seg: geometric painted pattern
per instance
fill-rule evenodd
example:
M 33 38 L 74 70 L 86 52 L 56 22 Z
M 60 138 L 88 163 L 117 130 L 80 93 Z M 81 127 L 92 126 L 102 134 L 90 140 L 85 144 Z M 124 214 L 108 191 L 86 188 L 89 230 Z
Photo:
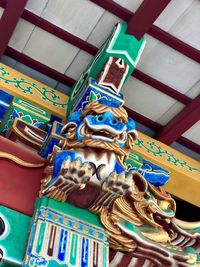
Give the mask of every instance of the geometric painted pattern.
M 104 229 L 80 219 L 62 212 L 59 212 L 49 207 L 41 207 L 36 211 L 30 235 L 23 267 L 38 266 L 52 267 L 63 266 L 72 266 L 95 267 L 99 266 L 106 267 L 108 266 L 108 250 L 109 246 L 108 239 L 108 235 Z

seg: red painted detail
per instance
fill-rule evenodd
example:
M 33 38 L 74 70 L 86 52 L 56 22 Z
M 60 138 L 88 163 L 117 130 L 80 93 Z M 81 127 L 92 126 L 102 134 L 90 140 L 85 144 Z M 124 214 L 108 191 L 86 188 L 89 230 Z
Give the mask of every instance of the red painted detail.
M 116 254 L 116 253 L 117 252 L 112 249 L 110 249 L 109 252 L 109 262 L 111 262 L 114 258 Z
M 143 36 L 151 27 L 154 22 L 159 16 L 171 0 L 144 0 L 133 16 L 131 18 L 128 23 L 127 33 L 133 35 L 139 40 L 143 37 Z
M 174 141 L 175 141 L 185 132 L 191 127 L 199 120 L 200 120 L 200 95 L 193 100 L 180 112 L 164 127 L 160 130 L 156 136 L 157 139 L 164 143 L 169 145 L 170 144 Z
M 7 1 L 5 0 L 0 0 L 0 6 L 3 8 L 5 8 L 7 3 Z
M 93 55 L 97 54 L 98 48 L 74 35 L 64 30 L 50 22 L 46 20 L 27 10 L 24 10 L 23 15 L 22 13 L 22 18 L 31 23 L 50 33 L 67 42 Z
M 128 267 L 133 257 L 132 253 L 123 253 L 123 255 L 121 259 L 116 265 L 115 267 L 123 267 L 121 266 L 125 267 Z M 115 254 L 119 253 L 121 252 L 118 252 Z M 140 265 L 139 267 L 141 267 Z
M 27 167 L 23 167 L 8 159 L 0 158 L 0 205 L 3 205 L 27 215 L 32 215 L 34 207 L 34 204 L 40 188 L 40 182 L 43 176 L 44 167 L 34 168 Z M 45 163 L 45 159 L 42 158 L 34 153 L 23 147 L 1 136 L 0 137 L 0 151 L 9 153 L 27 162 L 38 164 Z
M 156 26 L 153 25 L 148 31 L 147 33 L 165 44 L 171 47 L 177 51 L 197 62 L 200 63 L 200 50 L 196 49 L 193 47 L 173 36 L 172 35 Z M 134 13 L 127 9 L 112 1 L 108 0 L 103 0 L 105 1 L 99 0 L 91 0 L 91 1 L 104 8 L 113 14 L 117 16 L 123 20 L 127 22 L 129 22 L 129 21 L 134 14 Z
M 53 34 L 57 37 L 72 44 L 73 45 L 93 55 L 97 54 L 98 48 L 79 38 L 67 32 L 51 23 L 36 15 L 30 12 L 31 11 L 24 10 L 22 17 L 31 23 Z M 166 94 L 180 102 L 184 104 L 188 104 L 189 103 L 191 99 L 183 94 L 180 93 L 174 89 L 149 76 L 145 74 L 138 70 L 134 70 L 133 76 L 148 84 L 152 86 L 158 90 Z M 107 3 L 107 7 L 113 8 L 113 4 L 115 6 L 118 4 L 108 1 L 110 2 L 105 2 Z
M 128 66 L 123 59 L 110 57 L 108 61 L 106 62 L 101 71 L 96 78 L 97 83 L 100 85 L 111 88 L 117 93 L 119 93 L 123 82 L 125 80 L 128 70 Z
M 66 85 L 71 86 L 74 84 L 75 80 L 53 69 L 37 61 L 22 53 L 21 53 L 14 49 L 8 46 L 5 52 L 5 55 L 9 56 L 18 61 L 44 74 Z
M 121 6 L 115 2 L 110 0 L 89 0 L 92 2 L 105 9 L 111 13 L 115 15 L 125 21 L 128 22 L 131 18 L 133 14 L 131 11 Z
M 3 14 L 0 20 L 0 57 L 2 56 L 5 50 L 17 24 L 17 23 L 21 16 L 25 6 L 27 0 L 17 0 L 19 1 L 8 0 L 6 6 L 3 0 L 2 3 L 5 7 Z
M 75 46 L 93 55 L 97 54 L 98 48 L 81 39 L 70 33 L 65 31 L 62 29 L 47 21 L 33 13 L 27 10 L 23 10 L 22 18 L 37 26 L 63 40 L 70 43 Z M 149 76 L 145 74 L 138 70 L 136 70 L 133 74 L 134 77 L 152 86 L 156 89 L 166 94 L 180 102 L 184 104 L 188 104 L 189 103 L 191 99 L 183 94 L 182 94 L 178 92 L 174 89 Z M 11 51 L 8 52 L 8 50 L 12 49 L 12 54 L 16 54 L 17 53 L 19 58 L 19 52 L 9 47 L 6 53 L 11 53 Z M 107 2 L 107 6 L 113 7 L 113 5 L 117 5 L 116 3 L 112 4 L 114 3 Z M 58 71 L 56 75 L 56 73 L 51 72 L 53 76 L 51 77 L 55 76 L 57 77 L 59 76 Z M 0 6 L 3 6 L 3 0 L 0 0 Z M 62 74 L 63 75 L 60 79 L 65 81 L 64 75 Z M 69 84 L 66 84 L 71 86 L 74 83 L 69 81 Z M 28 66 L 32 67 L 30 65 L 30 64 Z M 65 82 L 61 82 L 63 83 L 65 84 Z
M 149 85 L 169 96 L 186 105 L 190 103 L 192 100 L 191 98 L 179 92 L 163 83 L 144 73 L 137 69 L 133 72 L 132 76 Z

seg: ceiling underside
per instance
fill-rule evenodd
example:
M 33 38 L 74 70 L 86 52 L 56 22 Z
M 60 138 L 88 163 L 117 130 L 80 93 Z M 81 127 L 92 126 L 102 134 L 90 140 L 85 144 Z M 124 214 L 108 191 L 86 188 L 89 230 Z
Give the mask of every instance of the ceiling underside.
M 200 67 L 200 0 L 172 0 L 165 8 L 145 35 L 146 41 L 146 46 L 135 71 L 122 90 L 126 100 L 126 106 L 129 110 L 129 114 L 138 122 L 138 129 L 152 136 L 199 160 L 200 156 Z M 98 49 L 103 43 L 116 23 L 125 20 L 128 24 L 134 13 L 136 14 L 141 4 L 149 1 L 135 0 L 94 1 L 84 0 L 28 0 L 24 10 L 9 41 L 7 48 L 3 51 L 2 62 L 62 92 L 69 94 L 73 83 L 80 75 Z M 2 15 L 6 6 L 6 1 L 0 1 L 0 14 Z M 5 26 L 4 36 L 7 30 Z

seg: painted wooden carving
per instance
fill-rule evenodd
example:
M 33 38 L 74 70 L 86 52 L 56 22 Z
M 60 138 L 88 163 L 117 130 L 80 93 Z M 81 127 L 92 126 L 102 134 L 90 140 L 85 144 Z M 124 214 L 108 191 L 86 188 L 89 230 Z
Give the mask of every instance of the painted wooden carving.
M 197 266 L 199 260 L 198 251 L 200 243 L 200 223 L 187 223 L 179 221 L 175 217 L 176 204 L 169 194 L 159 187 L 165 185 L 169 178 L 168 172 L 152 163 L 145 161 L 139 171 L 125 164 L 137 138 L 137 134 L 134 121 L 129 118 L 123 106 L 123 96 L 119 93 L 129 69 L 133 66 L 122 57 L 120 53 L 113 56 L 109 55 L 108 48 L 106 61 L 102 49 L 88 68 L 86 78 L 82 83 L 78 81 L 72 93 L 71 104 L 71 113 L 66 124 L 61 131 L 67 135 L 62 144 L 62 149 L 52 154 L 49 165 L 46 169 L 46 178 L 43 180 L 40 195 L 62 202 L 68 202 L 79 208 L 86 208 L 93 213 L 98 214 L 102 224 L 109 234 L 109 246 L 117 252 L 110 266 L 126 266 L 137 267 L 147 263 L 151 266 Z M 91 82 L 87 77 L 96 69 L 95 75 L 96 79 Z M 127 254 L 130 260 L 126 264 L 119 261 Z M 96 62 L 102 58 L 101 69 L 97 69 Z M 122 26 L 118 25 L 111 36 L 115 36 L 116 32 Z M 95 84 L 96 91 L 101 90 L 100 94 L 94 92 L 91 87 Z M 112 37 L 104 47 L 110 46 L 113 41 Z M 138 260 L 143 258 L 143 264 Z M 115 39 L 116 43 L 120 40 Z
M 32 152 L 21 146 L 1 136 L 0 137 L 0 205 L 4 205 L 10 208 L 27 215 L 31 216 L 33 212 L 34 208 L 34 203 L 38 193 L 40 186 L 40 182 L 43 176 L 44 169 L 45 165 L 45 159 Z
M 161 188 L 168 182 L 169 173 L 162 165 L 142 159 L 137 150 L 139 146 L 145 145 L 137 137 L 135 122 L 129 117 L 124 107 L 124 99 L 120 90 L 135 68 L 145 44 L 144 39 L 138 40 L 133 36 L 126 34 L 126 24 L 119 23 L 114 29 L 104 44 L 74 86 L 67 110 L 68 116 L 66 125 L 56 122 L 48 131 L 40 151 L 41 155 L 48 159 L 43 178 L 41 172 L 44 167 L 45 161 L 38 156 L 19 151 L 15 144 L 11 145 L 8 140 L 8 147 L 3 146 L 0 156 L 4 165 L 13 169 L 19 175 L 23 174 L 20 182 L 27 184 L 23 173 L 30 179 L 29 183 L 33 188 L 27 188 L 26 192 L 34 191 L 29 200 L 33 204 L 36 191 L 40 192 L 36 204 L 28 241 L 22 266 L 27 267 L 55 267 L 59 266 L 88 267 L 137 267 L 141 266 L 158 267 L 197 267 L 200 263 L 199 251 L 200 247 L 200 222 L 192 223 L 183 222 L 175 218 L 176 206 L 175 201 Z M 17 192 L 11 185 L 12 190 L 20 201 L 21 211 L 31 215 L 32 207 L 28 210 L 22 194 L 22 189 L 16 176 L 8 178 L 16 181 Z M 19 87 L 23 92 L 34 89 L 36 93 L 41 92 L 36 85 L 31 83 L 31 87 L 21 88 L 20 84 L 25 81 L 20 80 Z M 1 69 L 4 74 L 0 81 L 3 82 L 8 74 L 3 67 Z M 52 102 L 58 107 L 67 108 L 67 103 L 60 104 Z M 25 161 L 23 156 L 32 158 L 35 163 Z M 12 173 L 0 169 L 1 173 L 5 176 Z M 15 209 L 17 204 L 6 201 Z M 2 139 L 0 144 L 6 144 L 6 139 Z M 110 265 L 108 258 L 108 251 L 110 247 Z M 4 198 L 0 193 L 0 205 Z M 39 181 L 42 177 L 41 186 L 39 190 Z M 9 180 L 5 177 L 4 185 Z M 23 133 L 25 128 L 20 125 Z M 39 165 L 35 164 L 39 158 Z M 46 94 L 44 89 L 42 96 Z M 0 249 L 0 255 L 4 253 Z M 52 113 L 58 116 L 57 112 Z M 135 143 L 137 147 L 134 151 Z M 34 130 L 33 126 L 29 129 Z
M 72 89 L 73 89 L 71 96 L 69 100 L 68 109 L 69 114 L 73 108 L 75 102 L 82 99 L 82 95 L 83 89 L 88 82 L 90 78 L 98 79 L 98 80 L 110 83 L 111 82 L 111 86 L 110 88 L 118 94 L 120 89 L 134 70 L 140 57 L 145 45 L 145 39 L 138 40 L 133 36 L 126 33 L 127 25 L 124 23 L 118 23 L 114 28 L 110 35 L 106 41 L 99 50 L 96 55 L 81 75 L 79 79 L 75 84 Z M 114 61 L 112 67 L 108 65 L 112 58 L 117 60 L 116 65 L 119 72 L 119 78 L 113 76 L 113 74 L 108 74 L 107 69 L 113 70 Z M 112 75 L 114 81 L 110 81 Z
M 86 266 L 91 267 L 96 266 L 109 267 L 109 262 L 108 256 L 109 252 L 108 235 L 101 223 L 97 215 L 93 214 L 86 210 L 80 209 L 73 206 L 68 203 L 61 203 L 44 197 L 37 200 L 31 230 L 27 247 L 27 252 L 24 261 L 23 267 L 32 266 L 44 266 L 48 267 L 71 266 Z
M 46 168 L 47 176 L 43 181 L 40 194 L 54 199 L 58 201 L 66 201 L 80 208 L 87 208 L 100 216 L 101 222 L 107 230 L 110 238 L 109 243 L 110 247 L 120 252 L 129 253 L 134 257 L 142 257 L 150 261 L 153 266 L 187 266 L 197 261 L 197 253 L 196 249 L 199 245 L 200 239 L 200 234 L 194 232 L 200 228 L 200 223 L 189 224 L 178 221 L 175 217 L 176 206 L 174 200 L 168 194 L 158 187 L 164 185 L 168 179 L 168 173 L 160 170 L 156 172 L 156 167 L 151 165 L 146 162 L 141 169 L 140 174 L 130 168 L 126 169 L 124 165 L 124 161 L 133 147 L 136 136 L 135 123 L 127 115 L 123 107 L 117 105 L 113 102 L 105 100 L 91 101 L 82 112 L 75 112 L 70 115 L 67 124 L 62 128 L 66 135 L 62 151 L 53 156 L 51 165 Z M 154 167 L 154 172 L 150 171 Z

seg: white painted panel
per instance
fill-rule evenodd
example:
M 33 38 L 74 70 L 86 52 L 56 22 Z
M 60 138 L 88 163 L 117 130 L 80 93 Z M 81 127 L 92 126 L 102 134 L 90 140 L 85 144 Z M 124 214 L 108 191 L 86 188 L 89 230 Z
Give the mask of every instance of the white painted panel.
M 144 0 L 115 0 L 113 1 L 120 5 L 132 11 L 136 11 L 139 6 L 140 6 L 143 1 Z
M 196 49 L 200 49 L 200 1 L 198 0 L 194 0 L 192 4 L 177 21 L 173 27 L 169 30 L 170 33 L 178 38 L 183 41 L 196 48 Z
M 132 77 L 131 76 L 123 88 L 122 92 L 124 93 L 125 97 L 126 100 L 125 105 L 139 113 L 155 121 L 159 119 L 175 102 L 175 100 L 162 93 L 150 86 Z
M 75 79 L 76 80 L 78 79 L 87 66 L 90 62 L 92 59 L 94 57 L 85 52 L 81 50 L 76 56 L 73 61 L 72 63 L 66 71 L 65 74 L 70 77 Z
M 193 99 L 199 95 L 200 95 L 200 81 L 199 81 L 185 94 L 188 96 Z
M 177 102 L 169 108 L 157 121 L 159 123 L 163 125 L 165 125 L 174 117 L 185 107 L 185 105 L 179 102 Z
M 157 26 L 161 28 L 166 31 L 167 31 L 175 24 L 178 19 L 179 21 L 180 16 L 183 16 L 185 11 L 190 7 L 193 2 L 193 0 L 172 0 L 167 6 L 158 18 L 154 23 Z
M 111 32 L 114 27 L 120 20 L 119 18 L 106 11 L 96 25 L 90 34 L 87 40 L 90 43 L 98 47 L 100 47 L 105 41 Z
M 18 22 L 16 27 L 13 33 L 8 45 L 12 47 L 21 52 L 24 48 L 35 26 L 32 24 L 22 19 L 21 18 Z
M 171 48 L 167 46 L 160 42 L 154 46 L 146 56 L 142 57 L 137 66 L 138 69 L 158 80 L 168 85 L 182 93 L 184 93 L 194 86 L 199 79 L 200 75 L 200 68 L 198 63 L 192 60 Z
M 187 131 L 183 134 L 183 136 L 189 139 L 195 143 L 199 144 L 200 146 L 200 120 L 195 124 Z
M 78 51 L 78 48 L 75 47 L 66 42 L 47 32 L 41 29 L 36 27 L 33 32 L 23 52 L 29 56 L 54 69 L 60 72 L 64 73 L 67 68 L 71 63 Z
M 95 26 L 98 21 L 103 14 L 104 10 L 90 1 L 86 0 L 49 0 L 41 16 L 51 22 L 69 32 L 85 40 L 89 35 L 92 30 Z
M 25 8 L 38 15 L 40 15 L 45 7 L 48 1 L 49 0 L 28 0 L 28 1 Z

